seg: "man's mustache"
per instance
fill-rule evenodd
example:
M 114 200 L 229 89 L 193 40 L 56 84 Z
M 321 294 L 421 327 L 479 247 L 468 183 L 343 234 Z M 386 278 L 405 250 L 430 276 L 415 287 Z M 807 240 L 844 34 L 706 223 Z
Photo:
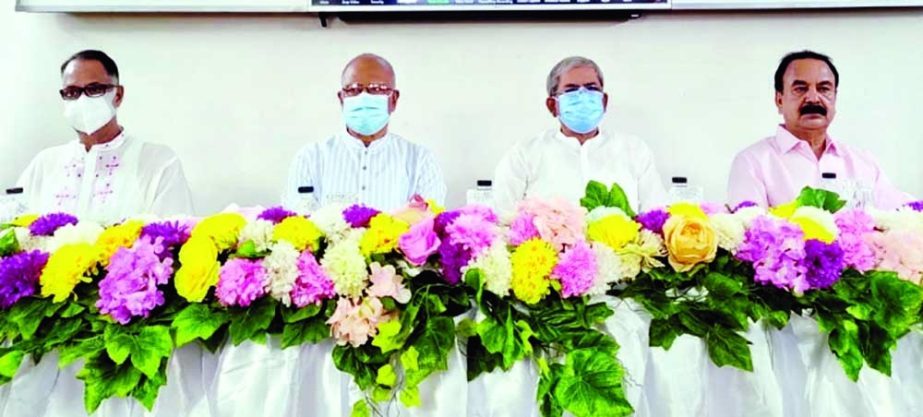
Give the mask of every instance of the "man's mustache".
M 814 114 L 818 114 L 823 116 L 827 116 L 827 109 L 822 106 L 814 104 L 806 104 L 799 109 L 801 115 Z

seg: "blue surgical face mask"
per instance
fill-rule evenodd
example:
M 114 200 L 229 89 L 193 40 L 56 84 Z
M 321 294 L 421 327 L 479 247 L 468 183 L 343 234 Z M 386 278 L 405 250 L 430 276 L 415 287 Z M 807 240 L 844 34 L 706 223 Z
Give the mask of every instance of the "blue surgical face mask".
M 374 95 L 363 92 L 356 96 L 344 98 L 342 112 L 344 121 L 348 128 L 361 135 L 369 136 L 379 131 L 387 125 L 389 120 L 389 95 Z
M 580 134 L 586 134 L 596 129 L 604 114 L 603 93 L 599 91 L 593 91 L 582 87 L 577 90 L 560 94 L 556 99 L 558 104 L 559 120 L 569 129 Z

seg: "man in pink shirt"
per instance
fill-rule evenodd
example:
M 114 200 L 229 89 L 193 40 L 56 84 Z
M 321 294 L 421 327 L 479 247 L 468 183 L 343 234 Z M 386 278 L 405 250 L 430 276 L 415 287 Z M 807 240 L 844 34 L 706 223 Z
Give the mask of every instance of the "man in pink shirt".
M 776 206 L 793 200 L 804 187 L 833 188 L 847 199 L 856 199 L 880 209 L 896 208 L 911 200 L 910 196 L 894 187 L 871 155 L 827 136 L 827 129 L 834 118 L 839 75 L 830 57 L 811 51 L 789 53 L 781 61 L 775 73 L 775 103 L 785 122 L 778 126 L 775 134 L 748 147 L 737 155 L 732 165 L 728 186 L 728 201 L 733 206 L 749 200 L 763 206 Z

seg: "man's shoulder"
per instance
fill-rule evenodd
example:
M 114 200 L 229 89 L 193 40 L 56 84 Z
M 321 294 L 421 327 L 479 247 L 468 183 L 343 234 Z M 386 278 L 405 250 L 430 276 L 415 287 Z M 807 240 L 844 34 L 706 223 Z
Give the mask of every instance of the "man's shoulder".
M 774 136 L 770 136 L 759 139 L 755 142 L 748 145 L 739 151 L 735 157 L 735 159 L 748 158 L 752 158 L 774 152 L 776 148 L 773 143 Z

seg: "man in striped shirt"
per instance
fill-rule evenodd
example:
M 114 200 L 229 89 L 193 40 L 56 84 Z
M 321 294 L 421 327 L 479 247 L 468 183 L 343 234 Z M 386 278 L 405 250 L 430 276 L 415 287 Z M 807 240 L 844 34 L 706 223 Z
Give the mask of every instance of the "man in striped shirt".
M 316 202 L 321 205 L 361 203 L 387 212 L 402 207 L 416 194 L 441 204 L 445 202 L 446 188 L 440 168 L 429 150 L 388 131 L 389 115 L 395 110 L 399 96 L 392 67 L 388 61 L 378 55 L 362 54 L 351 60 L 342 72 L 342 87 L 338 94 L 342 109 L 345 129 L 323 141 L 310 144 L 301 149 L 291 165 L 283 201 L 286 206 L 294 207 L 298 204 L 300 187 L 313 186 Z

